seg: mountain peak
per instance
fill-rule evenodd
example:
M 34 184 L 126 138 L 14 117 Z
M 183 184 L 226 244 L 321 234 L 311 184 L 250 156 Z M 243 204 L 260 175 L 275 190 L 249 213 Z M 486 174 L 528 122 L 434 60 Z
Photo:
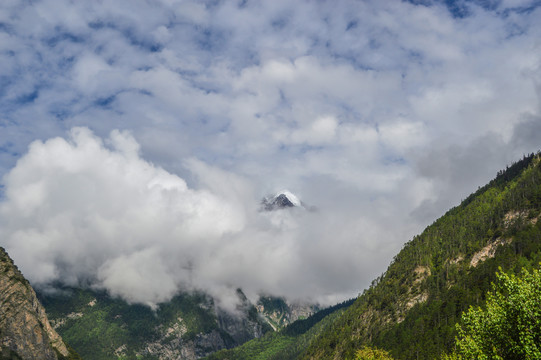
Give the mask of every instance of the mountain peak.
M 302 203 L 296 195 L 287 190 L 282 190 L 273 196 L 265 197 L 262 201 L 262 209 L 266 211 L 270 211 L 287 208 L 298 207 L 304 207 Z

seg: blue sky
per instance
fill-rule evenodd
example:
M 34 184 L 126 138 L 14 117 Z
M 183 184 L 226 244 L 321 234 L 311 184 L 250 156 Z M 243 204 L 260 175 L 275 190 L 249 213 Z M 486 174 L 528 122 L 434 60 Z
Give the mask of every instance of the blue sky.
M 45 285 L 56 279 L 74 285 L 85 279 L 131 301 L 155 305 L 183 288 L 202 288 L 226 300 L 239 285 L 253 296 L 261 292 L 330 303 L 358 293 L 383 271 L 402 244 L 521 155 L 540 150 L 541 30 L 539 1 L 521 0 L 481 1 L 178 1 L 174 0 L 73 2 L 61 0 L 24 1 L 8 0 L 0 4 L 0 162 L 2 201 L 0 206 L 3 244 L 33 283 Z M 316 214 L 283 213 L 263 216 L 256 210 L 262 196 L 287 188 L 320 211 Z M 146 273 L 163 279 L 162 285 L 134 268 L 140 262 L 148 262 Z M 138 297 L 137 283 L 153 288 L 147 297 Z M 58 228 L 72 229 L 64 235 Z

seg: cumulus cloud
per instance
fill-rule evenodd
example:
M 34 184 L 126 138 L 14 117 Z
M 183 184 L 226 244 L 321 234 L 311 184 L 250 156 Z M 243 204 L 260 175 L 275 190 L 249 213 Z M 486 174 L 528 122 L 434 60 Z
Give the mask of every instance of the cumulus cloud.
M 32 143 L 27 154 L 19 160 L 16 167 L 5 177 L 6 197 L 0 208 L 3 226 L 2 236 L 8 249 L 18 261 L 27 276 L 38 284 L 60 280 L 69 284 L 76 284 L 89 281 L 131 301 L 153 304 L 169 299 L 183 285 L 187 285 L 187 277 L 178 271 L 188 264 L 198 251 L 191 248 L 210 248 L 226 234 L 240 231 L 244 226 L 245 217 L 240 210 L 209 191 L 189 189 L 184 180 L 139 158 L 139 146 L 131 136 L 125 132 L 113 131 L 106 144 L 85 128 L 74 128 L 68 140 L 58 138 Z M 170 251 L 177 254 L 172 258 Z
M 357 215 L 344 216 L 343 210 L 312 213 L 297 209 L 263 213 L 257 211 L 258 199 L 254 197 L 251 184 L 247 180 L 193 159 L 185 162 L 202 188 L 190 188 L 184 180 L 141 158 L 140 146 L 128 132 L 113 131 L 104 141 L 86 128 L 73 128 L 67 138 L 56 138 L 32 143 L 28 151 L 5 177 L 6 199 L 0 205 L 1 239 L 29 280 L 39 287 L 58 282 L 73 286 L 88 285 L 103 289 L 128 301 L 155 306 L 183 290 L 202 289 L 214 295 L 226 306 L 231 306 L 230 300 L 238 287 L 254 298 L 260 293 L 270 293 L 296 299 L 327 301 L 353 295 L 357 289 L 348 285 L 367 264 L 370 256 L 352 243 L 357 232 L 351 232 L 349 227 L 357 221 Z

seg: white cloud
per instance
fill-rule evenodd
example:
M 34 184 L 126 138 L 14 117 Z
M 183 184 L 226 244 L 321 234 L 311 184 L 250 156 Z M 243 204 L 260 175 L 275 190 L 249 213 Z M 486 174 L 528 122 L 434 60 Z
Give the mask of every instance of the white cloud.
M 380 135 L 383 143 L 391 148 L 396 148 L 400 153 L 404 153 L 404 151 L 412 147 L 418 147 L 424 144 L 426 140 L 425 128 L 424 124 L 419 122 L 413 123 L 398 119 L 396 122 L 383 124 L 379 129 Z
M 291 139 L 293 143 L 304 143 L 312 145 L 319 145 L 329 143 L 333 141 L 336 135 L 338 124 L 336 119 L 331 116 L 325 116 L 316 119 L 305 128 L 297 129 L 292 132 Z
M 96 276 L 102 281 L 96 285 L 105 287 L 113 293 L 123 295 L 129 300 L 150 303 L 167 298 L 178 286 L 176 282 L 172 291 L 170 281 L 152 291 L 142 292 L 134 288 L 130 291 L 130 284 L 138 283 L 144 277 L 144 284 L 151 283 L 153 277 L 160 278 L 170 270 L 171 262 L 159 266 L 150 264 L 136 271 L 133 267 L 140 258 L 147 259 L 155 255 L 155 261 L 160 262 L 160 253 L 172 248 L 180 253 L 178 261 L 182 262 L 183 251 L 203 242 L 206 247 L 219 240 L 224 234 L 239 231 L 243 226 L 243 216 L 220 198 L 206 191 L 189 189 L 184 180 L 140 159 L 138 145 L 129 134 L 114 131 L 108 141 L 113 148 L 107 148 L 100 139 L 84 128 L 72 129 L 69 141 L 59 138 L 33 143 L 28 152 L 5 178 L 7 200 L 0 207 L 4 225 L 2 235 L 9 250 L 19 261 L 21 267 L 29 278 L 39 284 L 63 279 L 73 273 L 79 281 Z M 124 282 L 123 289 L 117 289 L 112 285 Z M 120 264 L 126 264 L 125 274 L 121 274 Z M 134 279 L 124 279 L 133 273 Z
M 104 80 L 111 71 L 110 66 L 101 58 L 92 54 L 89 54 L 81 57 L 73 68 L 74 75 L 73 75 L 77 85 L 81 91 L 87 91 L 94 94 L 98 89 L 103 84 Z
M 143 250 L 109 259 L 98 269 L 97 276 L 100 283 L 95 286 L 106 288 L 112 296 L 119 296 L 130 302 L 142 303 L 154 308 L 159 304 L 170 300 L 179 290 L 179 284 L 183 281 L 187 283 L 187 279 L 175 279 L 175 274 L 171 274 L 170 271 L 162 261 L 162 256 L 156 248 L 146 248 Z
M 325 211 L 313 213 L 297 209 L 267 213 L 258 212 L 259 200 L 254 195 L 252 184 L 246 179 L 193 159 L 185 162 L 201 189 L 190 188 L 184 180 L 142 159 L 139 145 L 129 133 L 114 130 L 105 142 L 85 128 L 73 128 L 67 139 L 57 138 L 32 143 L 28 151 L 5 177 L 6 199 L 0 204 L 1 233 L 4 245 L 33 284 L 44 286 L 56 281 L 71 285 L 87 283 L 130 301 L 154 306 L 169 299 L 178 291 L 197 288 L 223 298 L 226 307 L 233 291 L 239 286 L 251 296 L 261 293 L 271 293 L 295 299 L 308 299 L 320 301 L 354 295 L 357 290 L 351 282 L 363 268 L 373 265 L 369 253 L 361 253 L 362 248 L 352 244 L 366 227 L 358 223 L 359 217 L 337 203 L 325 205 Z M 361 243 L 371 249 L 379 248 L 386 240 L 378 239 L 379 245 L 373 240 Z M 302 273 L 309 278 L 292 276 Z

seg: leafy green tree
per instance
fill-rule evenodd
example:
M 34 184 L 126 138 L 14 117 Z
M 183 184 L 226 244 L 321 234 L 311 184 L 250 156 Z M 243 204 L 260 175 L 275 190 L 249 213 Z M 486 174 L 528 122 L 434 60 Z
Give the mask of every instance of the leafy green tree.
M 505 273 L 500 270 L 497 274 L 498 281 L 494 286 L 494 291 L 487 295 L 486 309 L 472 307 L 462 316 L 462 325 L 457 325 L 458 334 L 457 341 L 457 353 L 455 359 L 461 355 L 468 359 L 506 360 L 525 359 L 541 359 L 541 275 L 539 270 L 528 271 L 524 268 L 520 276 Z
M 447 354 L 443 354 L 442 359 L 443 360 L 464 360 L 462 356 L 456 353 L 453 353 L 449 355 Z
M 357 351 L 356 355 L 355 360 L 394 360 L 388 352 L 384 350 L 367 347 L 366 346 L 359 350 Z

